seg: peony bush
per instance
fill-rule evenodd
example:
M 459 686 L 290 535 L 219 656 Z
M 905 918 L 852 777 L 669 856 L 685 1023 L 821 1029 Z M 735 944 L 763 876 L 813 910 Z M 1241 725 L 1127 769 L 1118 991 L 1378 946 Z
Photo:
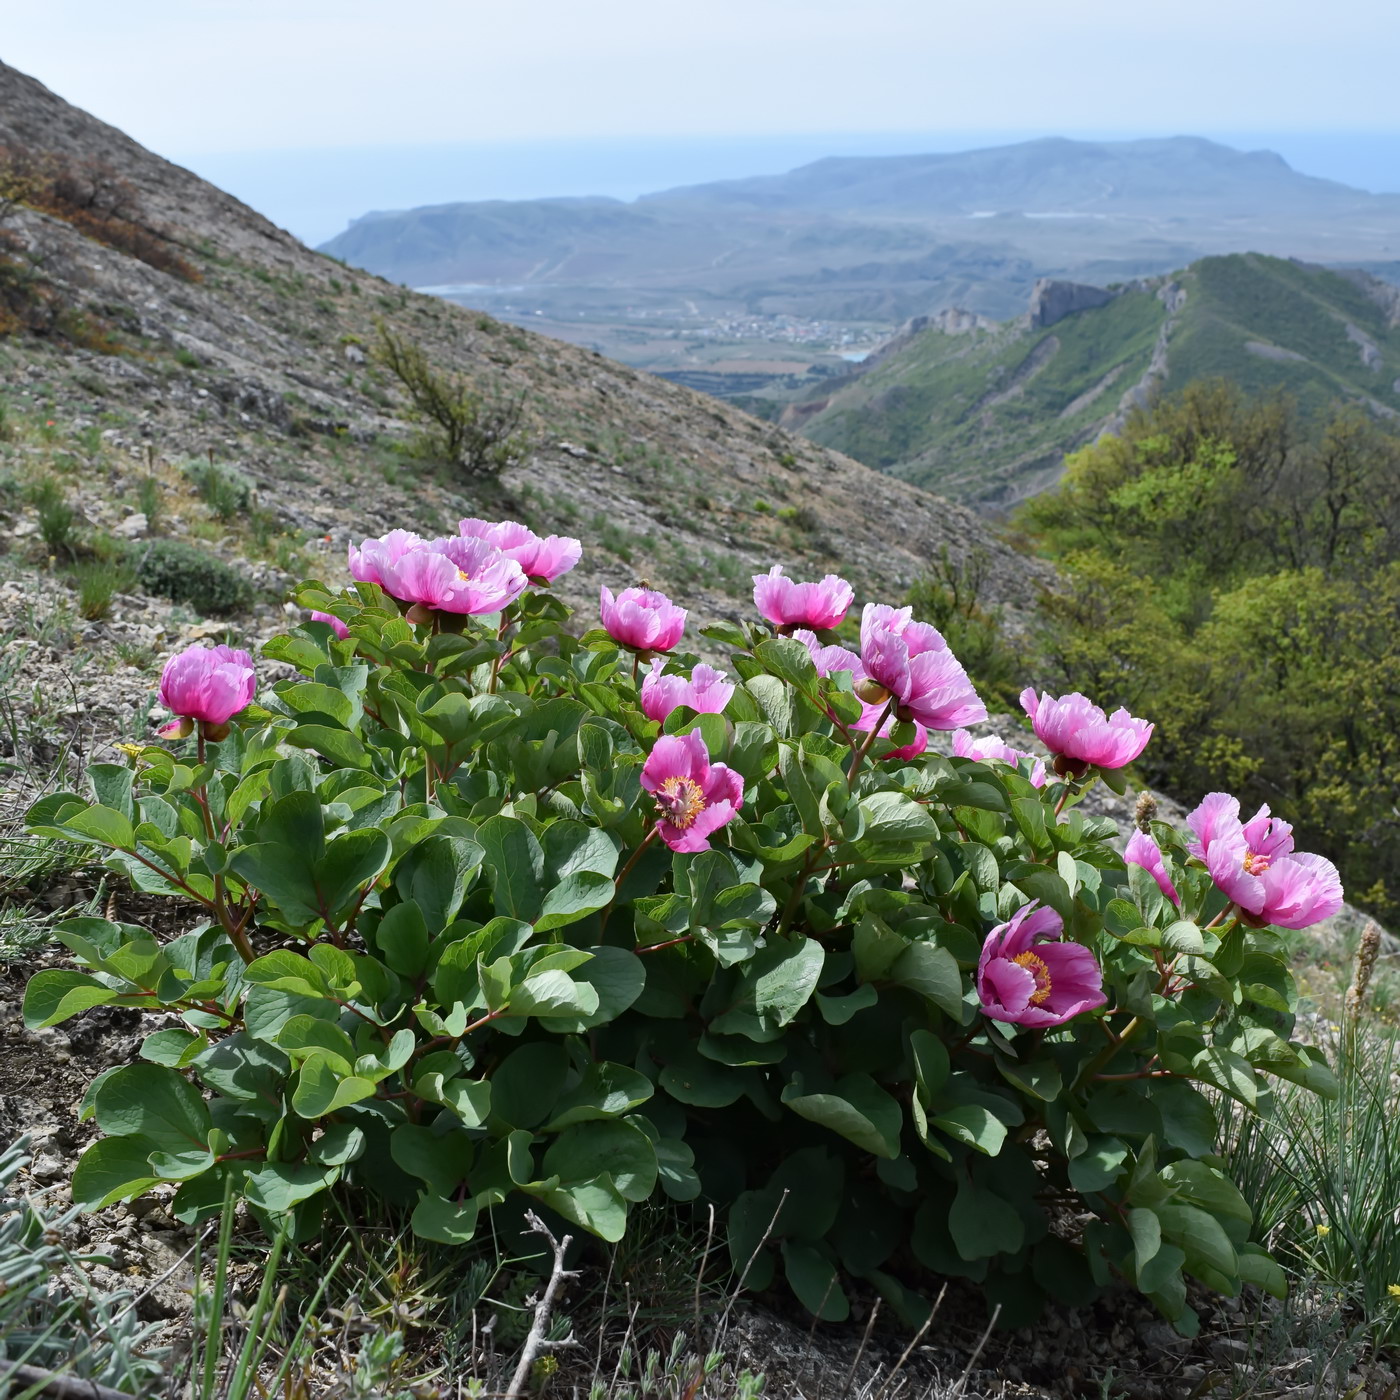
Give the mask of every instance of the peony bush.
M 230 1177 L 256 1213 L 310 1229 L 333 1186 L 405 1206 L 420 1237 L 464 1244 L 485 1228 L 509 1232 L 532 1207 L 617 1241 L 633 1206 L 656 1195 L 721 1211 L 734 1267 L 758 1290 L 782 1280 L 816 1316 L 844 1319 L 852 1288 L 875 1290 L 911 1321 L 922 1319 L 937 1275 L 976 1279 L 1012 1322 L 1124 1278 L 1189 1332 L 1188 1277 L 1223 1293 L 1285 1287 L 1215 1149 L 1222 1096 L 1265 1110 L 1275 1078 L 1333 1092 L 1322 1056 L 1294 1038 L 1295 990 L 1275 925 L 1303 928 L 1339 907 L 1337 873 L 1264 812 L 1245 823 L 1228 795 L 1207 797 L 1183 835 L 1143 813 L 1124 858 L 1114 824 L 1077 806 L 1095 781 L 1123 791 L 1122 769 L 1150 742 L 1151 724 L 1078 695 L 1022 697 L 1051 762 L 966 732 L 986 711 L 944 637 L 903 608 L 866 604 L 858 655 L 831 636 L 854 603 L 845 581 L 792 582 L 777 568 L 755 577 L 756 622 L 706 629 L 727 671 L 683 652 L 687 612 L 650 587 L 601 591 L 600 625 L 577 635 L 549 584 L 580 559 L 579 542 L 467 519 L 456 536 L 430 541 L 398 529 L 349 551 L 352 588 L 298 587 L 310 618 L 264 648 L 297 674 L 261 688 L 245 652 L 193 647 L 170 660 L 162 685 L 169 740 L 89 771 L 89 792 L 46 796 L 28 814 L 32 831 L 95 846 L 138 889 L 197 905 L 199 926 L 165 943 L 141 927 L 78 917 L 58 930 L 77 966 L 35 974 L 24 999 L 27 1024 L 49 1027 L 98 1004 L 168 1011 L 173 1023 L 146 1037 L 139 1062 L 102 1073 L 83 1104 L 102 1132 L 77 1165 L 73 1198 L 93 1208 L 172 1183 L 174 1214 L 194 1222 L 220 1209 Z M 930 750 L 928 728 L 951 731 L 952 757 Z

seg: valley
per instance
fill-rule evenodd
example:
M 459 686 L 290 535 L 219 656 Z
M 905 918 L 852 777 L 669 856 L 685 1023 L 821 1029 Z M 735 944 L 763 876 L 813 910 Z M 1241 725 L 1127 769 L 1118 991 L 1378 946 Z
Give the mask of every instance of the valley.
M 780 399 L 818 383 L 843 367 L 842 352 L 875 344 L 910 320 L 956 307 L 1000 321 L 1019 315 L 1041 276 L 1102 286 L 1170 273 L 1204 256 L 1250 251 L 1330 265 L 1362 265 L 1392 279 L 1400 267 L 1400 196 L 1376 195 L 1298 173 L 1270 151 L 1243 152 L 1195 137 L 1099 143 L 1049 139 L 950 155 L 831 158 L 779 175 L 670 189 L 629 202 L 600 198 L 491 201 L 368 213 L 322 247 L 347 262 L 725 397 L 762 394 Z

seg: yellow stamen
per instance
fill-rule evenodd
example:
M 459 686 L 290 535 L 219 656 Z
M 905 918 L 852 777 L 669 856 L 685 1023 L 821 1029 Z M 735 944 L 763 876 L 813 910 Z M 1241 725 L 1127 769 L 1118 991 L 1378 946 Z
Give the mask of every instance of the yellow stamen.
M 1242 864 L 1244 871 L 1252 875 L 1259 876 L 1266 872 L 1270 867 L 1271 862 L 1266 855 L 1249 851 L 1244 857 Z
M 693 823 L 706 806 L 703 790 L 694 779 L 684 776 L 672 776 L 663 780 L 656 795 L 657 811 L 670 824 L 680 829 L 686 829 Z
M 1030 972 L 1035 979 L 1036 989 L 1029 998 L 1030 1005 L 1040 1005 L 1051 995 L 1051 981 L 1048 968 L 1044 961 L 1035 952 L 1027 951 L 1016 956 L 1012 961 Z

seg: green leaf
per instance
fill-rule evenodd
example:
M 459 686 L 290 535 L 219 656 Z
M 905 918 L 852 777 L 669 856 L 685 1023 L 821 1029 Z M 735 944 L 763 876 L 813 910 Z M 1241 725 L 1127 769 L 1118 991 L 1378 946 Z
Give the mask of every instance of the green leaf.
M 783 1240 L 781 1247 L 786 1277 L 795 1295 L 813 1316 L 827 1322 L 845 1322 L 850 1316 L 849 1300 L 840 1284 L 836 1268 L 826 1253 L 816 1246 L 794 1240 Z
M 800 1077 L 796 1077 L 782 1090 L 782 1101 L 800 1116 L 830 1129 L 879 1157 L 894 1158 L 899 1155 L 899 1141 L 903 1118 L 899 1103 L 867 1074 L 855 1073 L 838 1080 L 831 1093 L 802 1094 Z
M 301 1118 L 313 1120 L 370 1097 L 375 1093 L 376 1085 L 372 1080 L 354 1075 L 345 1075 L 338 1071 L 332 1058 L 322 1053 L 313 1053 L 303 1062 L 292 1097 L 292 1107 Z
M 1273 1297 L 1281 1300 L 1287 1297 L 1288 1287 L 1285 1273 L 1269 1254 L 1258 1244 L 1249 1241 L 1238 1249 L 1236 1259 L 1236 1273 L 1241 1282 L 1255 1285 Z
M 968 1103 L 943 1109 L 930 1120 L 931 1126 L 939 1129 L 955 1140 L 988 1156 L 995 1157 L 1000 1153 L 1007 1134 L 1006 1125 L 984 1105 Z
M 826 959 L 822 944 L 811 938 L 774 938 L 738 971 L 738 995 L 727 1010 L 710 1021 L 710 1031 L 719 1034 L 750 1034 L 756 1029 L 761 1033 L 787 1026 L 806 1004 L 817 986 Z
M 508 1004 L 511 1015 L 556 1015 L 564 1013 L 586 1016 L 598 1009 L 597 992 L 586 982 L 577 982 L 561 969 L 546 969 L 532 973 L 510 991 Z
M 610 1119 L 624 1116 L 652 1096 L 654 1087 L 646 1076 L 626 1066 L 604 1061 L 589 1065 L 579 1083 L 560 1097 L 554 1105 L 552 1118 L 540 1130 L 546 1132 L 559 1131 L 576 1123 L 598 1119 Z
M 132 823 L 125 815 L 108 807 L 94 805 L 71 814 L 63 821 L 63 831 L 93 844 L 103 845 L 119 850 L 132 851 L 136 844 Z
M 377 828 L 367 828 L 342 834 L 328 843 L 324 855 L 315 863 L 314 878 L 318 894 L 316 909 L 330 922 L 337 923 L 363 887 L 375 881 L 388 864 L 391 848 L 388 836 Z
M 1005 879 L 1033 900 L 1037 900 L 1055 910 L 1064 920 L 1073 918 L 1074 901 L 1068 887 L 1059 874 L 1043 866 L 1014 865 L 1005 871 Z
M 1152 1209 L 1134 1208 L 1128 1211 L 1125 1220 L 1134 1248 L 1135 1269 L 1139 1278 L 1146 1267 L 1157 1254 L 1162 1244 L 1160 1221 Z
M 536 930 L 543 932 L 571 924 L 607 906 L 612 900 L 615 889 L 612 877 L 597 872 L 579 871 L 566 876 L 545 895 L 540 915 L 534 922 Z
M 206 1104 L 196 1088 L 174 1070 L 155 1065 L 135 1064 L 123 1067 L 104 1080 L 95 1096 L 96 1118 L 103 1131 L 114 1137 L 137 1136 L 150 1143 L 151 1165 L 165 1179 L 181 1179 L 198 1174 L 214 1163 L 208 1140 L 212 1125 Z
M 608 1177 L 596 1181 L 562 1186 L 541 1185 L 529 1187 L 530 1192 L 565 1218 L 607 1241 L 616 1243 L 626 1232 L 627 1203 Z
M 1085 1195 L 1102 1191 L 1118 1179 L 1128 1158 L 1128 1148 L 1118 1138 L 1097 1134 L 1089 1134 L 1086 1149 L 1071 1160 L 1068 1167 L 1069 1180 L 1076 1190 Z
M 461 1244 L 469 1242 L 474 1237 L 479 1215 L 479 1206 L 475 1200 L 451 1201 L 435 1195 L 424 1195 L 414 1209 L 411 1219 L 412 1232 L 419 1238 L 446 1244 Z
M 1188 1268 L 1194 1273 L 1203 1268 L 1213 1271 L 1228 1280 L 1237 1276 L 1237 1253 L 1220 1223 L 1212 1214 L 1193 1206 L 1172 1201 L 1156 1206 L 1156 1212 L 1161 1223 L 1163 1237 L 1170 1240 L 1184 1251 Z
M 171 1068 L 185 1068 L 208 1044 L 207 1036 L 180 1027 L 174 1027 L 152 1033 L 144 1039 L 140 1048 L 140 1055 L 143 1060 Z
M 646 970 L 642 959 L 627 950 L 609 946 L 588 948 L 590 959 L 571 974 L 575 983 L 590 987 L 597 996 L 597 1006 L 592 1012 L 540 1016 L 540 1022 L 548 1030 L 565 1034 L 576 1034 L 613 1021 L 637 1001 L 646 986 Z
M 921 941 L 909 944 L 895 960 L 889 971 L 889 979 L 899 985 L 907 987 L 925 997 L 960 1024 L 965 1019 L 966 1009 L 963 999 L 963 980 L 959 967 L 951 952 L 936 944 Z
M 542 1167 L 545 1174 L 557 1176 L 563 1186 L 594 1182 L 602 1177 L 625 1200 L 635 1202 L 645 1200 L 656 1184 L 657 1169 L 655 1152 L 650 1139 L 640 1129 L 625 1121 L 596 1121 L 577 1124 L 562 1131 L 545 1152 Z
M 119 1000 L 121 993 L 104 985 L 91 975 L 76 970 L 46 969 L 35 974 L 26 985 L 23 1003 L 23 1016 L 26 1029 L 35 1030 L 50 1027 L 84 1011 Z
M 948 1217 L 948 1227 L 958 1253 L 963 1260 L 972 1261 L 1019 1250 L 1024 1240 L 1024 1225 L 1021 1217 L 1012 1204 L 992 1191 L 973 1182 L 970 1178 L 962 1177 Z
M 1215 1112 L 1208 1100 L 1188 1083 L 1178 1079 L 1153 1080 L 1152 1103 L 1159 1111 L 1163 1125 L 1163 1136 L 1166 1142 L 1193 1157 L 1207 1156 L 1215 1151 L 1218 1132 Z
M 159 1148 L 153 1140 L 138 1135 L 101 1138 L 86 1149 L 75 1168 L 71 1185 L 72 1201 L 86 1210 L 94 1211 L 117 1201 L 135 1198 L 162 1179 L 151 1168 L 150 1155 Z
M 1253 1213 L 1238 1188 L 1219 1171 L 1202 1162 L 1187 1159 L 1171 1163 L 1161 1169 L 1160 1178 L 1175 1189 L 1177 1199 L 1207 1210 L 1214 1216 L 1234 1219 L 1249 1227 L 1253 1224 Z
M 283 1214 L 299 1203 L 317 1194 L 335 1181 L 339 1175 L 339 1168 L 308 1163 L 268 1162 L 249 1172 L 247 1180 L 247 1195 L 252 1205 L 275 1215 Z
M 499 815 L 490 818 L 479 827 L 476 839 L 485 854 L 484 861 L 493 890 L 495 913 L 533 924 L 540 914 L 545 854 L 530 828 L 517 818 Z
M 535 1129 L 549 1117 L 565 1083 L 568 1072 L 568 1055 L 563 1045 L 556 1042 L 540 1042 L 522 1045 L 511 1053 L 496 1067 L 491 1077 L 492 1094 L 491 1107 L 493 1116 L 518 1129 Z
M 759 642 L 752 653 L 764 667 L 766 671 L 809 695 L 815 692 L 818 680 L 817 673 L 811 655 L 803 644 L 795 639 L 779 637 Z
M 815 993 L 815 1000 L 824 1020 L 830 1025 L 844 1025 L 858 1012 L 877 1004 L 880 996 L 873 984 L 865 983 L 849 994 L 838 996 L 827 996 L 819 992 Z
M 394 886 L 404 898 L 417 904 L 429 929 L 438 930 L 448 927 L 455 918 L 485 857 L 481 844 L 459 836 L 437 835 L 418 842 L 400 860 L 394 872 Z
M 474 1158 L 473 1143 L 462 1130 L 439 1132 L 430 1127 L 413 1123 L 402 1123 L 390 1134 L 390 1153 L 395 1163 L 404 1171 L 425 1181 L 433 1192 L 441 1196 L 450 1196 L 467 1180 Z
M 349 1075 L 357 1057 L 355 1048 L 348 1034 L 337 1024 L 328 1020 L 300 1013 L 290 1018 L 277 1034 L 276 1042 L 296 1065 L 313 1054 L 325 1055 L 338 1074 Z
M 303 720 L 284 734 L 285 742 L 294 747 L 308 749 L 326 758 L 339 767 L 365 769 L 371 766 L 370 755 L 359 738 L 346 730 Z
M 1245 1059 L 1231 1051 L 1218 1046 L 1212 1046 L 1198 1053 L 1190 1062 L 1193 1076 L 1220 1089 L 1253 1109 L 1257 1103 L 1257 1084 L 1254 1070 Z
M 247 982 L 273 990 L 287 992 L 302 996 L 325 997 L 330 996 L 330 983 L 325 973 L 318 965 L 288 949 L 280 949 L 264 955 L 246 967 L 244 977 Z
M 1205 952 L 1205 945 L 1199 928 L 1196 923 L 1188 920 L 1175 920 L 1161 931 L 1161 946 L 1168 952 L 1193 956 L 1203 956 Z
M 389 909 L 380 920 L 374 932 L 374 944 L 391 970 L 405 977 L 417 977 L 426 967 L 430 940 L 425 919 L 421 908 L 415 900 L 410 899 Z

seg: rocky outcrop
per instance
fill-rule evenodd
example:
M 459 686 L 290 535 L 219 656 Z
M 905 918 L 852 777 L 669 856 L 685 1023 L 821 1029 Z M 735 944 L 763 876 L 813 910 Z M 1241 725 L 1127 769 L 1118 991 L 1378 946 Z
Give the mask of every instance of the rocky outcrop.
M 1042 277 L 1036 282 L 1031 295 L 1028 317 L 1031 329 L 1043 329 L 1054 325 L 1068 316 L 1077 312 L 1102 306 L 1113 300 L 1118 293 L 1099 287 Z

